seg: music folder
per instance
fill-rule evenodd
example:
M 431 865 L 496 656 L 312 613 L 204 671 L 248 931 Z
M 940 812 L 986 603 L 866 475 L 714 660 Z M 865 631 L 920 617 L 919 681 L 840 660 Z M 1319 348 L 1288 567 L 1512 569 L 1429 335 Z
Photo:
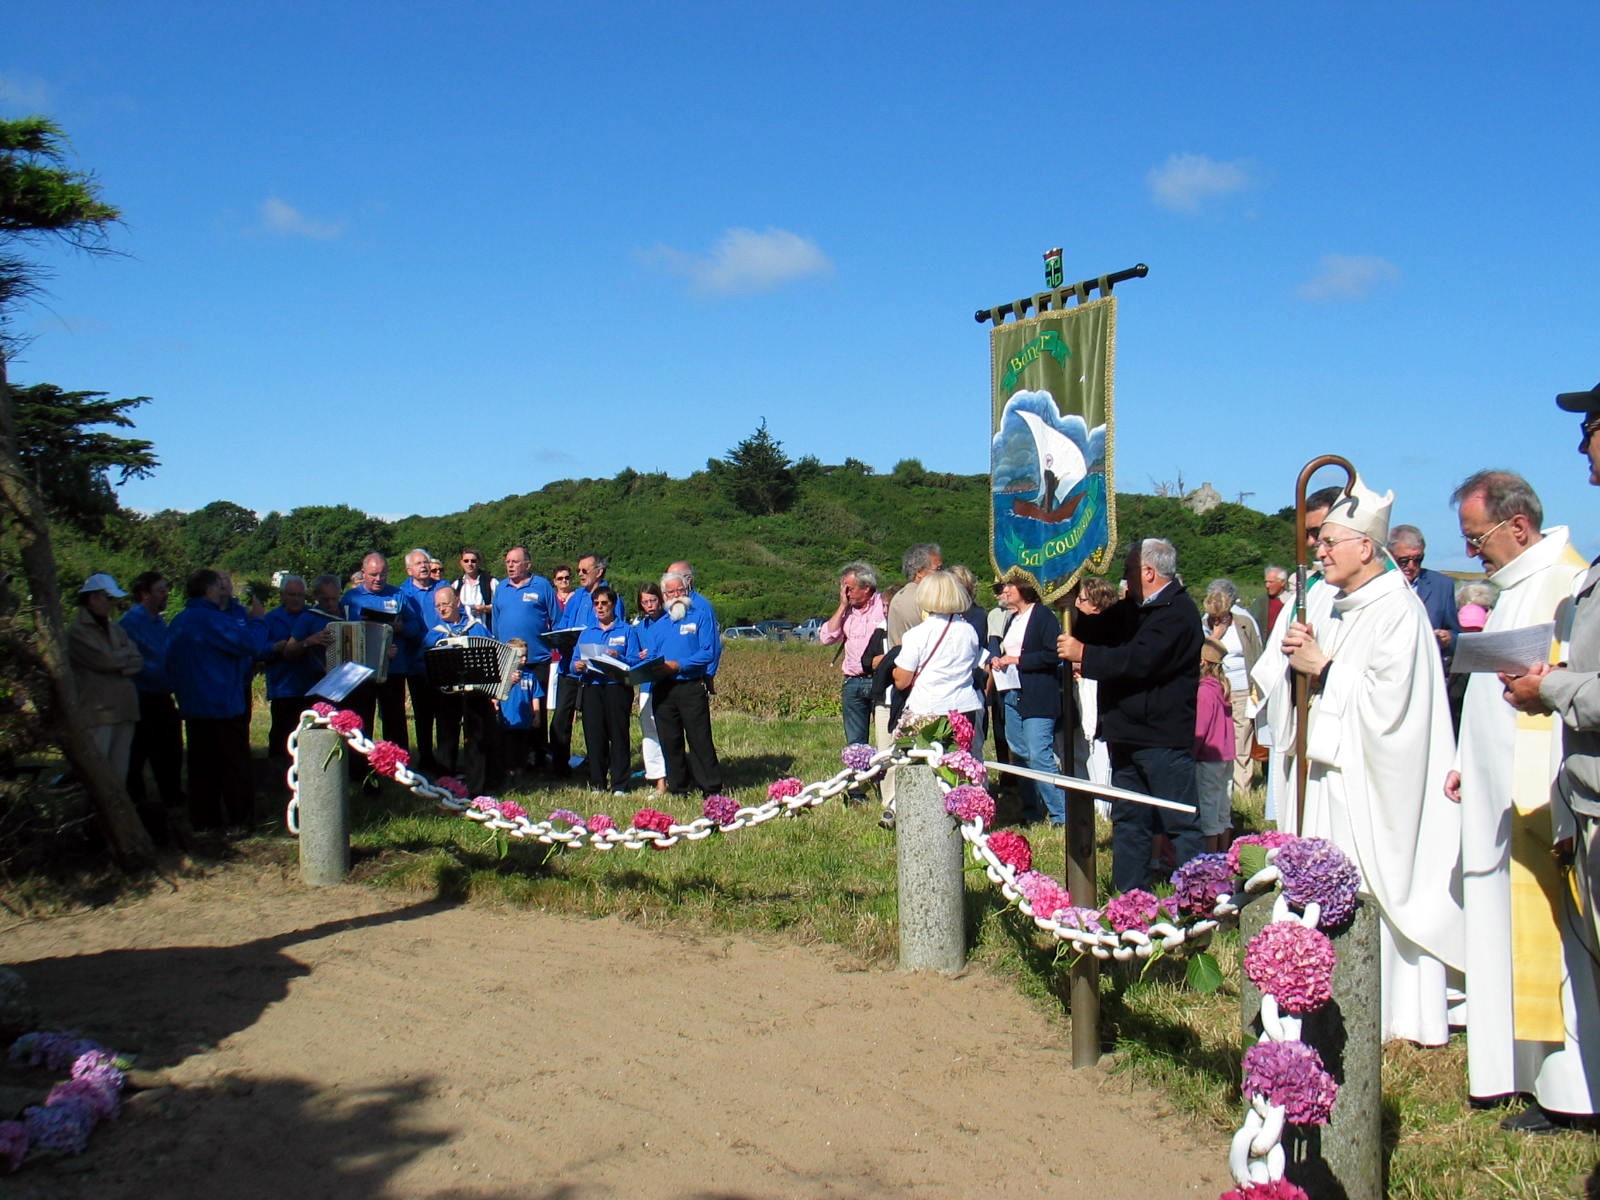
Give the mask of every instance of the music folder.
M 583 656 L 584 665 L 602 672 L 614 680 L 632 686 L 654 682 L 671 676 L 672 672 L 667 668 L 665 659 L 658 656 L 633 665 L 602 652 L 591 657 Z
M 564 653 L 574 646 L 585 627 L 568 627 L 559 629 L 553 629 L 538 635 L 539 641 L 552 650 L 558 650 Z

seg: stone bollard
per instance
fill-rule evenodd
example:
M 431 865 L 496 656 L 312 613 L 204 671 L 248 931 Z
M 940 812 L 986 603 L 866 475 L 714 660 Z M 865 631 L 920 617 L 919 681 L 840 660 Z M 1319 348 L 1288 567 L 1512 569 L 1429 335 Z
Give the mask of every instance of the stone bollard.
M 333 886 L 343 882 L 349 870 L 349 817 L 344 740 L 338 733 L 326 728 L 301 729 L 298 736 L 298 799 L 299 847 L 302 881 L 311 886 Z
M 963 841 L 955 821 L 945 810 L 943 796 L 931 766 L 918 762 L 896 768 L 896 831 L 901 970 L 961 971 L 966 966 L 964 918 Z
M 1382 1139 L 1380 955 L 1378 913 L 1371 899 L 1363 899 L 1350 923 L 1331 937 L 1337 957 L 1330 1003 L 1303 1020 L 1302 1041 L 1316 1049 L 1340 1090 L 1327 1127 L 1286 1126 L 1283 1141 L 1286 1158 L 1285 1177 L 1316 1197 L 1338 1197 L 1342 1200 L 1382 1200 L 1384 1195 Z M 1276 889 L 1251 901 L 1239 914 L 1242 946 L 1271 919 Z M 1246 1049 L 1258 1039 L 1261 993 L 1241 974 L 1241 999 L 1244 1042 Z

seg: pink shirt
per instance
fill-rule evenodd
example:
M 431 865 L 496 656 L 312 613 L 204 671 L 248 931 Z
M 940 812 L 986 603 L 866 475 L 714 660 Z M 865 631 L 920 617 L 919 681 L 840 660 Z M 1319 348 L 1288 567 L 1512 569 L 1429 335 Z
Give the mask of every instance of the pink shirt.
M 875 591 L 870 601 L 863 608 L 847 607 L 840 628 L 830 630 L 831 621 L 825 622 L 819 631 L 818 642 L 825 645 L 844 640 L 845 650 L 842 665 L 843 673 L 848 676 L 863 675 L 862 654 L 873 631 L 885 620 L 885 606 L 882 594 Z
M 1230 699 L 1221 681 L 1213 677 L 1204 677 L 1200 679 L 1197 697 L 1197 716 L 1195 740 L 1193 751 L 1196 762 L 1219 762 L 1232 761 L 1235 756 L 1235 734 Z

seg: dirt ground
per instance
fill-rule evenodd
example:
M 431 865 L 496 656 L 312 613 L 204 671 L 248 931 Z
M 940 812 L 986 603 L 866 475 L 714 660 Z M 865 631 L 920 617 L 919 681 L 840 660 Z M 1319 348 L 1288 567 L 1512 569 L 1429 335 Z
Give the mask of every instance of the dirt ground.
M 277 1197 L 735 1198 L 1044 1195 L 1103 1199 L 1217 1195 L 1227 1189 L 1225 1139 L 1189 1127 L 1158 1099 L 1097 1071 L 1072 1071 L 1065 1030 L 980 971 L 955 979 L 859 969 L 825 951 L 735 937 L 687 936 L 632 924 L 418 902 L 358 885 L 306 890 L 287 868 L 241 862 L 123 907 L 0 927 L 0 959 L 25 976 L 46 1028 L 75 1028 L 139 1059 L 147 1089 L 130 1093 L 122 1120 L 100 1126 L 82 1158 L 28 1164 L 0 1181 L 0 1194 L 22 1198 Z

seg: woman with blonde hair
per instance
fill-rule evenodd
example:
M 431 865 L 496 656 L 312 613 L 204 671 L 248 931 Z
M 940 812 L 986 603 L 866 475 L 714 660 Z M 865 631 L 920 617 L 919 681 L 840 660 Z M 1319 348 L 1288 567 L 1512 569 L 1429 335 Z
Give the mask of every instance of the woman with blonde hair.
M 982 654 L 977 634 L 964 617 L 972 598 L 951 573 L 940 569 L 925 576 L 917 587 L 917 605 L 926 614 L 924 620 L 905 633 L 893 671 L 895 687 L 906 694 L 905 710 L 917 714 L 945 714 L 957 711 L 972 719 L 983 706 L 983 698 L 974 686 L 973 676 Z

